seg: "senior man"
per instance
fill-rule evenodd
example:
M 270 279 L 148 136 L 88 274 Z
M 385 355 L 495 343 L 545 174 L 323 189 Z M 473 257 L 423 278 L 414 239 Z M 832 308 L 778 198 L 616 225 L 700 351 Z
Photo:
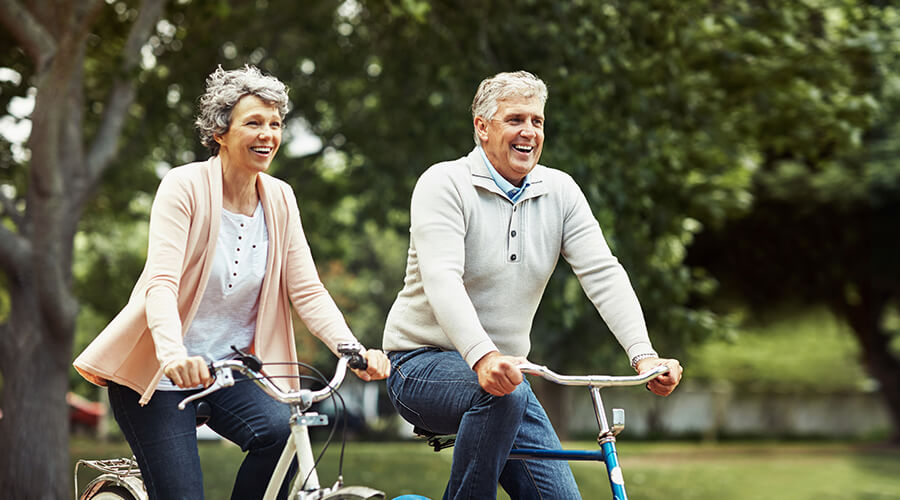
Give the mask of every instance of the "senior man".
M 546 84 L 530 72 L 500 73 L 481 82 L 474 98 L 472 112 L 476 147 L 465 157 L 431 166 L 419 179 L 412 195 L 410 241 L 405 281 L 389 313 L 385 328 L 383 346 L 393 364 L 388 386 L 390 398 L 402 417 L 416 426 L 437 434 L 457 434 L 451 471 L 444 499 L 495 498 L 498 482 L 512 498 L 580 499 L 570 466 L 564 461 L 508 460 L 510 448 L 560 448 L 560 443 L 544 410 L 517 366 L 530 351 L 530 330 L 539 302 L 560 255 L 569 263 L 588 295 L 639 373 L 665 363 L 670 373 L 651 381 L 647 388 L 659 395 L 669 395 L 679 383 L 682 370 L 678 360 L 659 358 L 649 339 L 640 305 L 624 269 L 612 254 L 580 188 L 567 173 L 538 164 L 544 141 Z

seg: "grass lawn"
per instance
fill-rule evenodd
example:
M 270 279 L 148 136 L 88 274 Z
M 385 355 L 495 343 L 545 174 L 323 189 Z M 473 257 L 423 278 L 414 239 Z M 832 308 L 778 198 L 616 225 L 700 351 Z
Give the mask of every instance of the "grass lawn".
M 619 442 L 619 455 L 631 499 L 724 500 L 900 500 L 900 450 L 889 450 L 850 444 L 823 443 L 737 443 L 715 444 L 677 443 L 631 443 Z M 441 498 L 452 455 L 449 449 L 436 454 L 424 444 L 416 442 L 353 443 L 348 443 L 345 456 L 344 477 L 346 484 L 362 484 L 384 490 L 389 498 L 406 493 L 417 493 L 435 499 Z M 202 442 L 200 451 L 208 500 L 229 499 L 231 482 L 242 456 L 238 447 L 220 442 Z M 573 469 L 585 500 L 608 499 L 610 495 L 605 473 L 600 463 L 574 463 Z M 124 443 L 99 443 L 78 438 L 72 441 L 72 457 L 93 458 L 110 457 L 129 454 Z M 328 484 L 335 481 L 339 446 L 331 446 L 319 468 L 321 483 Z M 589 442 L 576 442 L 566 447 L 590 449 L 597 445 Z M 509 498 L 502 492 L 498 498 Z

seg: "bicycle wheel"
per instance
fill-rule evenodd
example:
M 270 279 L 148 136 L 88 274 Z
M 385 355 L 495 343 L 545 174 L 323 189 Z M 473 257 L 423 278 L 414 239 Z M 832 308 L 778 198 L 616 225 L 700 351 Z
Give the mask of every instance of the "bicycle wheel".
M 120 477 L 113 474 L 105 474 L 96 478 L 86 486 L 78 498 L 80 500 L 147 500 L 147 494 L 139 477 Z
M 90 500 L 137 500 L 126 488 L 117 485 L 107 484 L 99 489 L 96 493 L 89 497 Z

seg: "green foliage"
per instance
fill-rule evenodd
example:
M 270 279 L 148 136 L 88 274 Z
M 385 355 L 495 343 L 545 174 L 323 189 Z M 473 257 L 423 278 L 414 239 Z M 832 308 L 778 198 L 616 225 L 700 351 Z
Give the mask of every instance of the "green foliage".
M 752 191 L 755 199 L 754 210 L 703 236 L 691 250 L 690 262 L 707 268 L 723 283 L 722 294 L 746 302 L 759 312 L 784 303 L 824 304 L 850 326 L 869 374 L 876 379 L 891 413 L 896 441 L 900 415 L 900 328 L 895 320 L 900 302 L 900 268 L 896 256 L 900 250 L 896 221 L 900 215 L 900 151 L 896 118 L 900 105 L 896 74 L 900 67 L 895 33 L 900 25 L 900 11 L 891 4 L 845 2 L 822 9 L 820 28 L 811 34 L 816 50 L 811 73 L 803 66 L 804 79 L 785 96 L 792 100 L 776 111 L 769 126 L 777 133 L 764 138 L 760 168 L 754 173 Z M 793 109 L 797 97 L 806 93 L 815 97 L 808 105 Z M 829 74 L 821 70 L 830 65 L 839 70 Z
M 736 330 L 732 338 L 713 341 L 693 347 L 686 362 L 691 380 L 704 380 L 709 382 L 726 381 L 743 391 L 777 392 L 803 394 L 821 392 L 852 392 L 872 388 L 872 381 L 866 374 L 860 358 L 859 348 L 850 330 L 827 310 L 819 308 L 796 313 L 761 316 L 754 315 Z
M 293 158 L 283 149 L 271 171 L 292 183 L 297 193 L 306 231 L 325 282 L 366 344 L 378 344 L 382 320 L 402 282 L 410 193 L 418 175 L 432 163 L 461 156 L 472 147 L 469 105 L 479 80 L 500 70 L 528 69 L 546 80 L 550 88 L 544 163 L 571 173 L 583 188 L 614 251 L 626 267 L 642 302 L 653 339 L 663 353 L 675 355 L 691 343 L 730 328 L 726 319 L 702 304 L 716 292 L 717 282 L 700 264 L 684 261 L 696 237 L 751 209 L 756 184 L 791 195 L 830 196 L 889 191 L 898 184 L 889 127 L 872 130 L 878 119 L 886 123 L 897 89 L 888 26 L 896 26 L 896 11 L 850 1 L 749 2 L 745 0 L 676 2 L 670 0 L 573 2 L 497 1 L 307 2 L 301 10 L 288 0 L 234 3 L 213 1 L 172 2 L 145 52 L 145 63 L 133 77 L 139 95 L 120 143 L 121 152 L 82 219 L 76 290 L 90 310 L 111 316 L 126 299 L 144 252 L 135 235 L 147 213 L 131 201 L 152 197 L 161 170 L 206 156 L 192 129 L 194 107 L 207 75 L 218 63 L 229 69 L 250 62 L 290 83 L 293 109 L 287 121 L 302 120 L 324 145 L 319 152 Z M 564 264 L 552 280 L 534 327 L 535 358 L 559 366 L 624 363 L 620 351 Z M 101 18 L 87 42 L 85 127 L 88 138 L 94 133 L 134 8 L 118 2 L 101 10 Z M 11 51 L 1 62 L 24 76 L 22 85 L 3 84 L 2 101 L 26 93 L 31 73 L 20 51 Z M 3 160 L 4 181 L 24 193 L 23 165 Z M 863 143 L 881 137 L 880 168 L 865 160 Z M 872 190 L 850 181 L 860 174 L 871 181 Z M 103 244 L 125 238 L 128 245 Z

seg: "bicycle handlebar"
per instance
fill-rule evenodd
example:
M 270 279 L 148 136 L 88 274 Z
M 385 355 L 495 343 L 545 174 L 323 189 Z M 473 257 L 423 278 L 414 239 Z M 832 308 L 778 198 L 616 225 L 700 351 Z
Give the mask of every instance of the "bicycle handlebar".
M 572 386 L 587 386 L 601 388 L 606 387 L 642 385 L 669 371 L 669 367 L 662 365 L 658 366 L 651 370 L 637 375 L 629 376 L 587 375 L 581 376 L 561 375 L 556 373 L 544 366 L 528 362 L 517 365 L 519 369 L 524 373 L 539 376 L 556 384 Z
M 273 399 L 286 404 L 299 404 L 306 408 L 331 396 L 342 384 L 348 366 L 356 369 L 365 370 L 367 366 L 365 358 L 360 354 L 362 345 L 354 343 L 342 343 L 337 347 L 341 357 L 338 361 L 333 378 L 327 383 L 325 387 L 316 391 L 308 389 L 302 389 L 286 392 L 277 387 L 268 377 L 260 372 L 262 365 L 256 358 L 252 358 L 257 363 L 258 369 L 251 368 L 248 364 L 254 364 L 244 359 L 235 359 L 214 362 L 210 364 L 210 371 L 215 378 L 214 382 L 205 389 L 182 400 L 178 405 L 179 410 L 183 410 L 188 403 L 202 398 L 225 387 L 229 387 L 234 385 L 233 371 L 238 371 L 246 375 Z

